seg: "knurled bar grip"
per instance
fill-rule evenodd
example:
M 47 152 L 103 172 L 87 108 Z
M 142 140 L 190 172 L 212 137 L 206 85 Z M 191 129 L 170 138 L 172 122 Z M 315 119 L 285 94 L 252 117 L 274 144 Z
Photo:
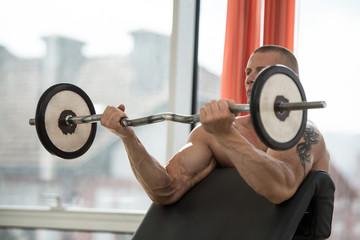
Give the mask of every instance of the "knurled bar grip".
M 200 114 L 190 115 L 182 115 L 173 113 L 165 112 L 166 113 L 161 113 L 139 118 L 131 119 L 124 118 L 120 120 L 121 125 L 125 127 L 130 126 L 138 126 L 160 122 L 165 121 L 172 121 L 176 122 L 192 124 L 200 121 Z M 284 111 L 301 110 L 319 108 L 326 108 L 326 101 L 317 101 L 315 102 L 301 102 L 279 103 L 274 105 L 274 111 Z M 77 124 L 92 123 L 97 122 L 101 120 L 102 114 L 93 114 L 95 115 L 81 116 L 69 116 L 66 120 L 68 124 Z M 239 113 L 250 112 L 250 104 L 235 104 L 228 107 L 232 113 Z M 35 119 L 29 119 L 29 125 L 35 125 Z

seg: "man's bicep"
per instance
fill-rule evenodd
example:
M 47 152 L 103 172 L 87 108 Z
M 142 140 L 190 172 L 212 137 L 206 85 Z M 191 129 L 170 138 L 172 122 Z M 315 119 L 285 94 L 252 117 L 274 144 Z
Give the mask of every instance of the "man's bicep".
M 178 184 L 189 185 L 189 187 L 193 186 L 200 181 L 210 173 L 214 169 L 216 164 L 207 140 L 202 129 L 195 129 L 191 134 L 186 145 L 178 151 L 172 159 L 168 163 L 166 167 L 168 173 Z

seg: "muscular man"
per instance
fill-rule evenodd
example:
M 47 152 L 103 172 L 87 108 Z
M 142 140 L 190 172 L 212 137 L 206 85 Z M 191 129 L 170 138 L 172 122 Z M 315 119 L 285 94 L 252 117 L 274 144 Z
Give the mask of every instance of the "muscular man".
M 254 131 L 250 116 L 237 117 L 229 111 L 229 105 L 236 104 L 233 100 L 212 101 L 200 109 L 200 117 L 201 125 L 194 129 L 190 134 L 186 145 L 176 153 L 172 159 L 164 167 L 148 153 L 135 134 L 131 127 L 121 127 L 120 118 L 126 117 L 124 104 L 117 107 L 107 107 L 101 119 L 101 124 L 120 137 L 124 143 L 132 169 L 136 177 L 155 204 L 170 204 L 175 202 L 183 196 L 183 194 L 204 178 L 216 167 L 235 167 L 243 179 L 259 194 L 263 196 L 273 203 L 277 204 L 291 198 L 311 169 L 329 171 L 329 157 L 323 137 L 313 124 L 308 123 L 303 136 L 299 143 L 291 149 L 284 151 L 277 151 L 269 148 L 262 143 Z M 245 70 L 246 76 L 246 82 L 247 98 L 250 99 L 251 90 L 257 75 L 264 67 L 277 64 L 281 64 L 289 67 L 298 74 L 297 60 L 289 50 L 278 46 L 263 46 L 254 51 L 249 60 Z

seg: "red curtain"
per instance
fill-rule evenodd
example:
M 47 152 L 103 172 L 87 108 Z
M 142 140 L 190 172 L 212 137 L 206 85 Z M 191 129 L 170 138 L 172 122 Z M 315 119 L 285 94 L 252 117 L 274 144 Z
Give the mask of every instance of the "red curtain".
M 264 17 L 264 34 L 263 45 L 280 45 L 289 49 L 293 52 L 294 44 L 294 32 L 295 10 L 295 0 L 265 0 Z
M 222 98 L 234 99 L 238 103 L 245 103 L 246 101 L 245 87 L 244 83 L 245 79 L 245 73 L 244 71 L 247 64 L 247 60 L 251 54 L 260 44 L 260 30 L 261 8 L 261 0 L 228 0 L 227 17 L 223 66 L 221 93 Z
M 235 100 L 238 103 L 246 103 L 246 97 L 244 81 L 245 81 L 245 74 L 244 70 L 247 64 L 247 61 L 253 51 L 260 46 L 260 33 L 261 11 L 261 0 L 228 0 L 226 29 L 223 65 L 221 92 L 221 97 Z M 271 44 L 283 46 L 293 51 L 294 33 L 295 0 L 265 0 L 264 13 L 264 35 L 263 44 L 267 45 Z

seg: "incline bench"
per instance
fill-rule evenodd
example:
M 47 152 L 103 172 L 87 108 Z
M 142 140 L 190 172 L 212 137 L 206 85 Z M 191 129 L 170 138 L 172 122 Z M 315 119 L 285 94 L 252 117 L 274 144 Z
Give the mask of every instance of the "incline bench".
M 335 186 L 328 173 L 321 171 L 311 171 L 294 196 L 282 204 L 274 205 L 251 189 L 244 181 L 235 168 L 217 168 L 210 175 L 188 192 L 177 202 L 171 205 L 159 206 L 152 204 L 135 234 L 132 240 L 142 240 L 146 239 L 155 240 L 228 240 L 240 239 L 263 240 L 286 240 L 325 239 L 330 237 Z

